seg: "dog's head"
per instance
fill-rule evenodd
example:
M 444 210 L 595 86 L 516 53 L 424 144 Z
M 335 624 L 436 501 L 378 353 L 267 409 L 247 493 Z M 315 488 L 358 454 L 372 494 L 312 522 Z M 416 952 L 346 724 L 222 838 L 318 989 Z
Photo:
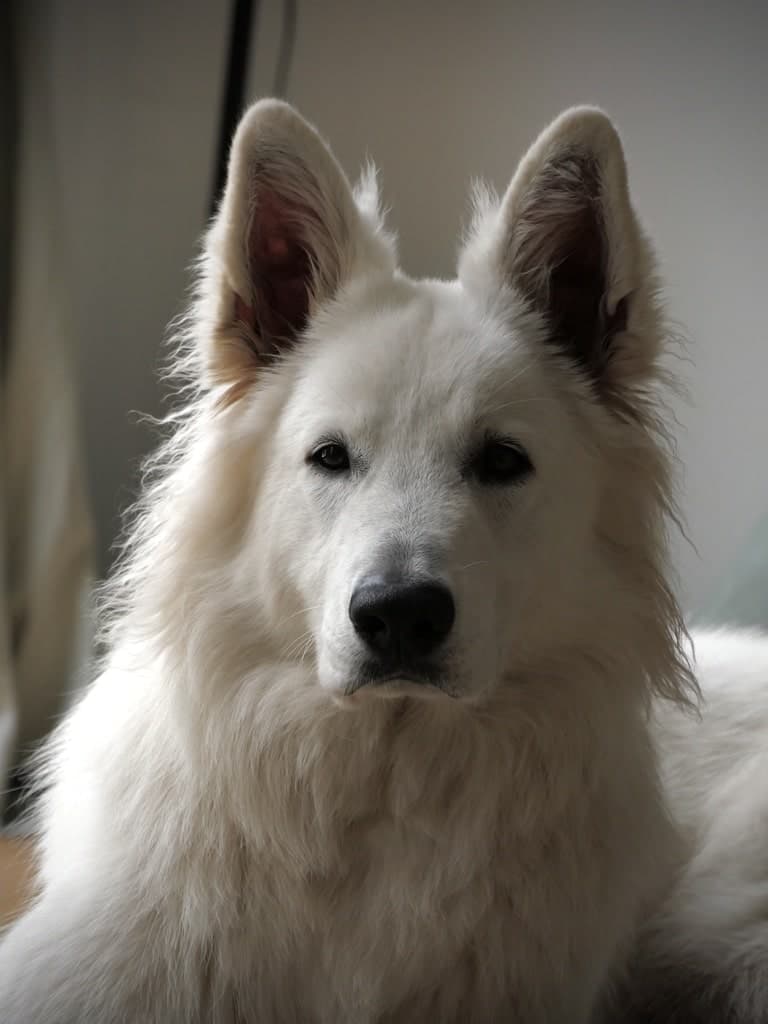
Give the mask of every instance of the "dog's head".
M 354 191 L 319 134 L 286 104 L 265 100 L 246 113 L 233 143 L 227 188 L 207 241 L 195 358 L 210 434 L 207 440 L 209 507 L 218 502 L 239 526 L 217 525 L 231 540 L 227 581 L 214 577 L 275 659 L 300 661 L 315 668 L 318 684 L 340 697 L 401 693 L 475 699 L 562 656 L 634 660 L 671 687 L 666 661 L 680 623 L 660 571 L 663 517 L 668 499 L 666 461 L 655 433 L 653 394 L 660 340 L 649 252 L 629 203 L 622 147 L 611 122 L 598 110 L 583 108 L 564 113 L 533 145 L 501 201 L 479 192 L 455 282 L 414 281 L 397 271 L 393 240 L 382 227 L 372 174 Z M 209 467 L 230 463 L 226 478 Z

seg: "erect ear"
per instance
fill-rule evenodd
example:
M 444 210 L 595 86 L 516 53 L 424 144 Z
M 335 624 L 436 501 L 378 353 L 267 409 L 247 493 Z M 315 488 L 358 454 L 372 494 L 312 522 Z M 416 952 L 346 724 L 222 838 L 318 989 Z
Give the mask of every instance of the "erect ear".
M 651 257 L 629 201 L 625 160 L 619 136 L 607 116 L 597 109 L 582 106 L 563 113 L 537 140 L 522 161 L 500 205 L 481 197 L 471 235 L 461 256 L 460 276 L 468 286 L 487 289 L 508 286 L 545 320 L 547 338 L 587 372 L 599 388 L 610 394 L 620 385 L 622 374 L 638 377 L 649 368 L 656 353 L 657 338 L 647 319 L 653 315 Z M 636 329 L 644 334 L 642 345 L 634 349 Z
M 272 356 L 292 346 L 318 308 L 333 297 L 359 265 L 393 258 L 378 224 L 372 176 L 366 182 L 366 195 L 354 195 L 345 175 L 319 134 L 289 105 L 273 99 L 255 103 L 240 122 L 231 147 L 227 182 L 220 208 L 207 238 L 200 307 L 205 321 L 202 341 L 204 373 L 210 383 L 244 383 Z

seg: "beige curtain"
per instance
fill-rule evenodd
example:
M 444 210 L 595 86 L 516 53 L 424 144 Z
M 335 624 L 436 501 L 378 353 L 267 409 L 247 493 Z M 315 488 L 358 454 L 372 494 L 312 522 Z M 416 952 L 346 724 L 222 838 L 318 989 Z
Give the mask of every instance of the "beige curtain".
M 49 730 L 78 682 L 90 650 L 89 596 L 91 591 L 93 538 L 80 449 L 74 367 L 70 349 L 67 300 L 60 283 L 67 256 L 58 234 L 51 182 L 55 169 L 46 76 L 37 73 L 34 42 L 20 19 L 6 37 L 15 39 L 15 73 L 14 116 L 3 119 L 6 129 L 15 122 L 15 147 L 3 145 L 4 152 L 13 152 L 11 203 L 13 232 L 0 240 L 7 247 L 7 291 L 2 339 L 3 361 L 0 395 L 0 757 L 0 793 L 4 792 L 11 767 Z

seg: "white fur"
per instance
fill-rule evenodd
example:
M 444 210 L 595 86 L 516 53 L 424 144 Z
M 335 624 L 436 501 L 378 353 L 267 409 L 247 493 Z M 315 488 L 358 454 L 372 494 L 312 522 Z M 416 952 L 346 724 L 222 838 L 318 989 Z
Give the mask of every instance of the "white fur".
M 396 270 L 394 243 L 381 224 L 372 175 L 355 194 L 318 135 L 286 105 L 264 101 L 248 112 L 234 142 L 228 188 L 203 256 L 198 300 L 184 329 L 179 368 L 188 375 L 188 403 L 171 418 L 173 434 L 155 461 L 108 604 L 108 652 L 103 672 L 57 733 L 46 756 L 39 898 L 0 947 L 0 1019 L 26 1024 L 122 1021 L 198 1022 L 585 1022 L 593 1020 L 642 947 L 651 961 L 753 962 L 766 946 L 765 782 L 768 646 L 762 639 L 706 641 L 705 659 L 747 662 L 699 723 L 679 613 L 667 581 L 665 530 L 674 510 L 658 400 L 663 333 L 650 252 L 629 204 L 621 145 L 607 117 L 589 108 L 565 113 L 533 148 L 500 205 L 486 197 L 461 256 L 457 282 L 412 281 Z M 605 308 L 610 315 L 630 295 L 629 313 L 597 382 L 547 341 L 548 315 L 525 290 L 534 273 L 544 296 L 555 268 L 524 265 L 542 201 L 569 218 L 580 181 L 557 177 L 560 154 L 575 154 L 597 169 L 606 260 Z M 440 690 L 406 684 L 348 693 L 362 657 L 347 611 L 353 586 L 394 548 L 408 573 L 436 575 L 453 590 L 457 611 Z M 275 312 L 254 268 L 272 203 L 289 211 L 284 228 L 309 254 L 309 320 L 296 339 L 267 331 Z M 536 472 L 517 488 L 489 490 L 462 475 L 466 454 L 488 430 L 515 437 L 529 450 Z M 342 432 L 360 457 L 358 475 L 329 480 L 304 462 L 319 437 Z M 662 714 L 664 788 L 663 794 L 651 723 Z M 768 1013 L 768 993 L 753 972 L 749 998 Z M 763 829 L 750 835 L 746 822 L 761 806 Z M 280 348 L 281 359 L 264 367 L 266 344 Z

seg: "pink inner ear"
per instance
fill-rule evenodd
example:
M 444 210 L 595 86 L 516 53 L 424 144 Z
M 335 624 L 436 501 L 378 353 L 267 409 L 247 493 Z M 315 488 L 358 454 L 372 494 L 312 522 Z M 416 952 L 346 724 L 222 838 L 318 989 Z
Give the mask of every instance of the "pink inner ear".
M 306 244 L 304 228 L 311 216 L 310 212 L 300 204 L 287 201 L 274 192 L 265 190 L 258 198 L 248 238 L 248 259 L 252 287 L 251 304 L 239 295 L 235 300 L 235 315 L 250 326 L 266 351 L 278 349 L 287 342 L 291 342 L 306 324 L 309 307 L 312 267 Z

